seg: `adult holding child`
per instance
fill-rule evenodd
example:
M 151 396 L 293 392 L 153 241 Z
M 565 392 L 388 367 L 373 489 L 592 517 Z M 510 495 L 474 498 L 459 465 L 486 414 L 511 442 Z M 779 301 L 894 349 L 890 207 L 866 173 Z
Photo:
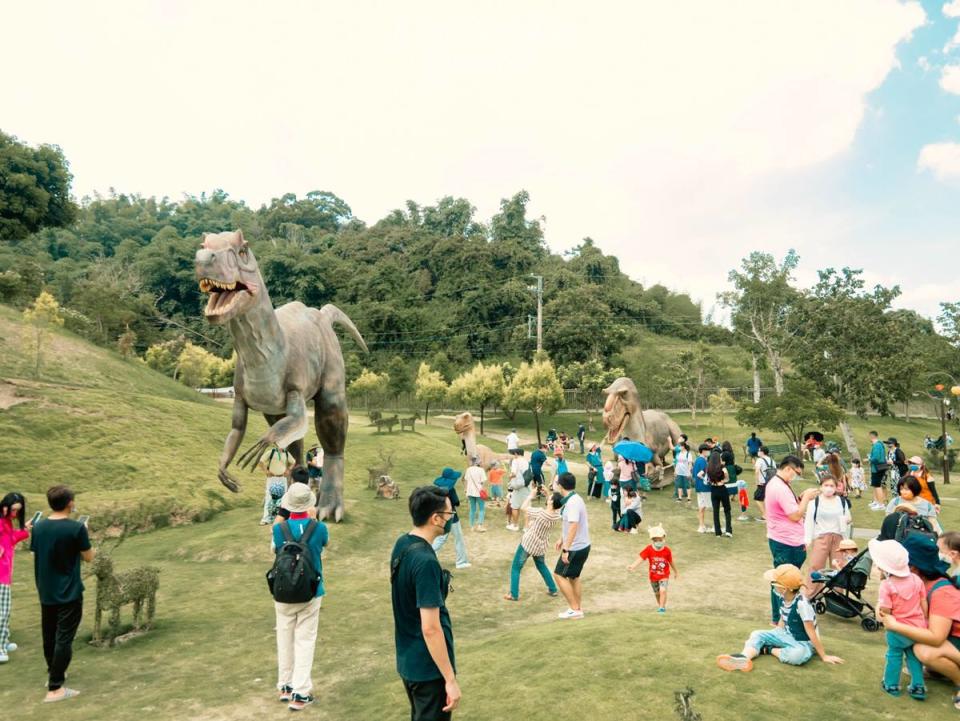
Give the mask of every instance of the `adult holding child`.
M 806 490 L 798 497 L 791 484 L 802 474 L 804 464 L 800 458 L 792 454 L 784 457 L 780 463 L 777 472 L 766 484 L 765 493 L 768 544 L 771 552 L 774 568 L 786 564 L 802 568 L 807 556 L 804 521 L 809 503 L 819 495 L 819 489 L 811 488 Z M 775 624 L 779 619 L 777 594 L 771 592 L 772 619 Z
M 34 555 L 35 579 L 41 606 L 41 626 L 44 652 L 48 673 L 47 692 L 44 703 L 56 702 L 76 697 L 80 692 L 64 686 L 66 672 L 72 658 L 72 644 L 82 618 L 84 586 L 80 574 L 80 561 L 91 562 L 95 554 L 90 542 L 87 526 L 69 517 L 75 512 L 75 495 L 67 486 L 57 485 L 47 491 L 47 500 L 52 512 L 33 529 L 30 548 Z

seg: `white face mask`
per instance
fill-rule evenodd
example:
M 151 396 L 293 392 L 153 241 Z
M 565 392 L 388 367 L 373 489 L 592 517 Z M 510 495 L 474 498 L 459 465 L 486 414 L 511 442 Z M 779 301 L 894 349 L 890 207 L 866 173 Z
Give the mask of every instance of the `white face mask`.
M 823 496 L 828 498 L 834 496 L 836 492 L 836 488 L 832 486 L 828 485 L 821 488 L 821 492 Z

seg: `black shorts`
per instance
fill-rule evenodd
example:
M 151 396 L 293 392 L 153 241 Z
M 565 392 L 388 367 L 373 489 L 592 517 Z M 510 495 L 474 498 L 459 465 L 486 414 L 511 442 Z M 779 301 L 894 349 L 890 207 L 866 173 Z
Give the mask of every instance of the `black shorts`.
M 882 487 L 887 471 L 875 471 L 871 473 L 871 487 L 878 488 Z
M 572 550 L 568 553 L 569 563 L 563 564 L 563 553 L 559 557 L 555 568 L 554 573 L 560 577 L 572 579 L 578 578 L 581 574 L 585 562 L 590 552 L 590 546 L 579 550 Z
M 754 493 L 753 497 L 754 501 L 761 502 L 765 501 L 765 483 L 757 486 Z
M 411 707 L 411 721 L 449 721 L 452 717 L 452 712 L 446 712 L 442 710 L 446 703 L 445 681 L 441 678 L 436 680 L 417 682 L 403 681 Z

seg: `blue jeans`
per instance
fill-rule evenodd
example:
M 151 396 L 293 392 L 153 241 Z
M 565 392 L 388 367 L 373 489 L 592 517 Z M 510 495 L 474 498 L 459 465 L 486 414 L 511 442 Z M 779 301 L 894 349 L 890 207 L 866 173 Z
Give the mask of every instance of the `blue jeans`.
M 448 538 L 452 535 L 454 539 L 456 555 L 456 565 L 459 566 L 469 563 L 467 553 L 466 546 L 461 524 L 459 520 L 451 525 L 451 530 L 449 534 L 442 535 L 435 539 L 432 545 L 434 551 L 438 553 Z
M 814 651 L 812 643 L 808 641 L 799 641 L 783 628 L 778 628 L 767 630 L 760 630 L 752 632 L 746 644 L 758 652 L 765 648 L 781 648 L 779 659 L 781 663 L 798 666 L 806 663 L 812 658 Z
M 469 506 L 469 518 L 471 527 L 483 524 L 485 516 L 485 501 L 479 497 L 468 496 Z
M 791 564 L 801 569 L 806 559 L 806 546 L 791 546 L 772 539 L 768 539 L 768 543 L 771 551 L 774 567 L 784 564 Z M 771 588 L 770 596 L 771 602 L 772 622 L 776 623 L 780 621 L 775 591 Z
M 886 631 L 887 650 L 883 678 L 884 685 L 888 688 L 899 688 L 903 657 L 906 656 L 907 669 L 910 675 L 911 687 L 924 688 L 923 667 L 913 651 L 913 641 L 898 633 L 891 631 Z
M 517 550 L 513 559 L 511 570 L 510 591 L 510 595 L 515 599 L 519 598 L 519 585 L 520 573 L 529 555 L 522 546 L 518 544 Z M 544 560 L 544 556 L 535 556 L 534 561 L 537 569 L 544 581 L 550 593 L 557 593 L 558 589 Z

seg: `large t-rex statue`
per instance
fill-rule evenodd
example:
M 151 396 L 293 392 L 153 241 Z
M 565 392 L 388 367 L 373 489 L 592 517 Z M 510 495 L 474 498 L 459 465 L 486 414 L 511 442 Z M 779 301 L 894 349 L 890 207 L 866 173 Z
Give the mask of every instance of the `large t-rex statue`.
M 489 470 L 494 461 L 509 462 L 514 457 L 507 453 L 497 453 L 485 445 L 476 443 L 476 431 L 472 414 L 468 411 L 455 416 L 453 427 L 455 431 L 464 443 L 468 458 L 478 457 L 484 470 Z
M 655 410 L 642 410 L 638 393 L 633 380 L 620 376 L 604 392 L 607 396 L 603 412 L 603 422 L 607 432 L 605 439 L 610 445 L 625 437 L 643 442 L 654 451 L 653 472 L 647 474 L 655 488 L 662 485 L 666 454 L 671 451 L 680 438 L 681 430 L 668 414 Z
M 253 469 L 270 446 L 288 448 L 299 463 L 303 463 L 303 441 L 308 427 L 306 401 L 313 399 L 315 431 L 324 451 L 323 472 L 317 503 L 320 518 L 332 517 L 339 522 L 343 515 L 343 453 L 348 425 L 344 364 L 338 339 L 332 327 L 335 322 L 345 327 L 365 352 L 367 346 L 351 320 L 340 310 L 329 304 L 318 310 L 294 301 L 274 309 L 254 255 L 239 231 L 203 235 L 203 246 L 196 252 L 195 265 L 201 291 L 210 295 L 203 315 L 210 324 L 227 326 L 233 338 L 237 359 L 234 380 L 235 391 L 232 426 L 220 458 L 218 477 L 225 486 L 236 493 L 240 487 L 227 471 L 244 436 L 249 409 L 263 413 L 271 428 L 237 461 L 241 468 Z

